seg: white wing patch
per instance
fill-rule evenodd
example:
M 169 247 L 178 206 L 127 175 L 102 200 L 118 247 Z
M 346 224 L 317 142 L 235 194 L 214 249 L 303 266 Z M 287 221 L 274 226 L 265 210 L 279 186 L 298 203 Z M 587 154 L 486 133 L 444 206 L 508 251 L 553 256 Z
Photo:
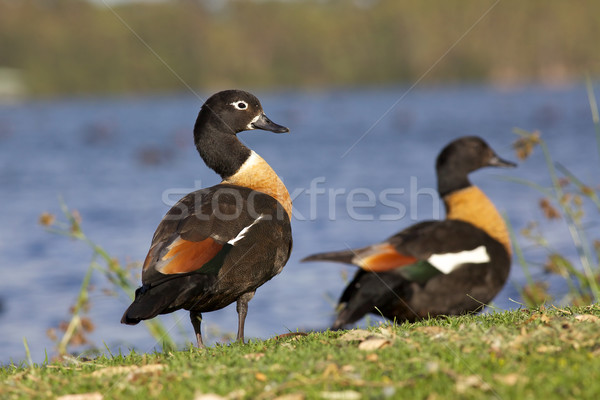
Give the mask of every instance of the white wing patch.
M 485 246 L 483 245 L 471 250 L 454 253 L 434 254 L 426 260 L 437 269 L 443 273 L 448 274 L 453 271 L 458 267 L 464 264 L 470 263 L 477 264 L 489 262 L 490 258 Z
M 259 222 L 264 216 L 264 214 L 261 214 L 258 218 L 254 220 L 251 224 L 243 228 L 236 237 L 228 241 L 227 243 L 231 245 L 234 245 L 239 241 L 244 238 L 246 234 L 250 229 L 253 226 Z

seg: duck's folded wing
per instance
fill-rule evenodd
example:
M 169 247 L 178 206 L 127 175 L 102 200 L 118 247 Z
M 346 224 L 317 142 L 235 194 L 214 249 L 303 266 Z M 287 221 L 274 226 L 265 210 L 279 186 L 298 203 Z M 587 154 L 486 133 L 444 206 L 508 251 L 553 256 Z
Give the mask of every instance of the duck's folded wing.
M 131 324 L 182 308 L 189 300 L 209 291 L 219 282 L 219 270 L 228 263 L 228 254 L 235 248 L 239 248 L 241 254 L 248 254 L 260 235 L 261 231 L 273 228 L 273 220 L 281 214 L 282 207 L 270 196 L 244 188 L 227 185 L 216 186 L 190 193 L 173 206 L 162 220 L 154 235 L 151 247 L 143 265 L 142 278 L 143 285 L 136 292 L 134 301 L 124 313 L 121 323 Z
M 217 274 L 223 264 L 225 258 L 233 246 L 244 246 L 246 238 L 263 222 L 276 217 L 275 212 L 271 215 L 265 215 L 265 211 L 271 208 L 254 204 L 255 202 L 276 201 L 269 196 L 255 192 L 249 189 L 234 187 L 227 185 L 217 185 L 217 186 L 191 193 L 175 204 L 162 220 L 153 238 L 152 244 L 144 263 L 142 280 L 144 284 L 154 284 L 177 275 L 190 273 Z
M 415 264 L 427 269 L 427 263 L 442 273 L 447 274 L 464 264 L 482 264 L 490 261 L 490 242 L 494 240 L 482 230 L 466 222 L 458 220 L 445 220 L 443 221 L 427 221 L 412 226 L 389 238 L 386 242 L 400 254 L 413 257 L 420 262 Z
M 418 282 L 437 273 L 448 274 L 461 265 L 467 263 L 483 263 L 489 261 L 489 255 L 486 244 L 491 238 L 481 230 L 468 223 L 457 220 L 445 220 L 443 221 L 427 221 L 416 224 L 402 231 L 383 242 L 362 248 L 315 254 L 307 257 L 301 261 L 327 261 L 354 264 L 366 271 L 382 272 L 400 269 L 407 278 L 414 277 Z

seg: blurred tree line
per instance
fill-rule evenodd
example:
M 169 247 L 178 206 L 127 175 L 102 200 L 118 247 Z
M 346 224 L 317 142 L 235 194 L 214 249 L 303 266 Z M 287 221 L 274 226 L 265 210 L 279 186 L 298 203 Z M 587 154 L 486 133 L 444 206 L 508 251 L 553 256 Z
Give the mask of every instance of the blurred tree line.
M 579 78 L 586 73 L 596 77 L 600 71 L 597 42 L 600 37 L 600 2 L 583 0 L 575 2 L 560 0 L 501 0 L 476 24 L 479 19 L 495 4 L 495 0 L 299 0 L 295 1 L 187 0 L 110 5 L 79 0 L 0 0 L 0 68 L 18 68 L 31 95 L 166 91 L 182 90 L 186 85 L 204 90 L 233 86 L 250 87 L 310 87 L 413 82 L 434 66 L 424 80 L 428 82 L 453 81 L 488 81 L 506 83 L 533 81 L 553 82 Z M 435 64 L 451 48 L 448 54 Z

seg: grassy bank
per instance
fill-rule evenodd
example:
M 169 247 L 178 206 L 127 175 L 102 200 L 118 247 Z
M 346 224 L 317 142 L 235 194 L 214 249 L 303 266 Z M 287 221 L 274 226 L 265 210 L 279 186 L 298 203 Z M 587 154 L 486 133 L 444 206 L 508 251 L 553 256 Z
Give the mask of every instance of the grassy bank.
M 251 87 L 312 87 L 410 82 L 423 78 L 423 82 L 481 80 L 505 82 L 537 80 L 554 82 L 580 78 L 588 72 L 593 77 L 600 75 L 596 42 L 600 29 L 595 17 L 600 14 L 600 3 L 588 1 L 573 3 L 558 0 L 504 1 L 457 0 L 439 1 L 382 0 L 376 1 L 317 0 L 295 1 L 169 1 L 154 3 L 137 2 L 109 7 L 98 1 L 95 5 L 83 0 L 36 0 L 0 1 L 0 67 L 19 70 L 30 95 L 187 90 L 185 86 L 205 90 L 234 86 Z
M 89 360 L 74 359 L 61 363 L 26 366 L 5 366 L 0 372 L 0 396 L 7 399 L 30 398 L 50 398 L 63 395 L 87 393 L 88 399 L 175 398 L 220 399 L 206 395 L 213 394 L 226 398 L 279 399 L 442 398 L 504 398 L 508 399 L 543 398 L 599 398 L 600 382 L 595 378 L 600 365 L 600 305 L 576 308 L 525 310 L 433 320 L 414 324 L 392 325 L 373 328 L 367 331 L 358 330 L 291 335 L 245 344 L 221 345 L 202 350 L 192 349 L 170 353 L 116 355 Z

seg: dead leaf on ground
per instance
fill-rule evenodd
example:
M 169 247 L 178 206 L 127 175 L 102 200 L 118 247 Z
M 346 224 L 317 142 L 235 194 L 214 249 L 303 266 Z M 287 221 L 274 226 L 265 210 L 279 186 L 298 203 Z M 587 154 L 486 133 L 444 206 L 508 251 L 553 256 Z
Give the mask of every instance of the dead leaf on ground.
M 358 392 L 350 390 L 334 392 L 321 392 L 320 394 L 323 399 L 330 400 L 357 400 L 361 398 L 361 394 Z
M 580 322 L 596 322 L 600 321 L 600 318 L 594 315 L 590 314 L 579 314 L 574 316 L 575 320 L 579 321 Z
M 239 390 L 235 390 L 227 394 L 226 397 L 227 400 L 244 399 L 248 397 L 246 391 L 243 389 L 237 389 Z
M 103 395 L 97 392 L 92 393 L 72 394 L 60 396 L 55 399 L 57 400 L 101 400 L 103 399 Z
M 226 398 L 217 394 L 209 393 L 211 394 L 197 394 L 194 398 L 194 400 L 226 400 Z
M 338 366 L 334 363 L 329 363 L 324 369 L 322 375 L 323 378 L 326 378 L 330 376 L 334 376 L 339 375 L 339 370 Z
M 264 374 L 260 372 L 256 372 L 258 373 L 255 373 L 255 377 L 258 381 L 265 382 L 267 380 L 267 376 Z
M 418 351 L 422 350 L 421 349 L 421 344 L 420 344 L 409 338 L 401 338 L 401 339 L 407 347 L 410 347 L 415 349 Z
M 528 319 L 523 322 L 523 324 L 528 324 L 536 320 L 540 317 L 540 314 L 532 314 Z
M 448 329 L 440 326 L 422 326 L 424 327 L 419 327 L 414 330 L 417 332 L 423 333 L 427 335 L 432 339 L 441 339 L 446 337 L 449 335 L 456 335 L 456 333 L 452 332 Z
M 356 369 L 354 365 L 348 364 L 346 365 L 344 365 L 341 367 L 341 371 L 345 373 L 351 373 L 355 371 Z
M 242 357 L 248 360 L 255 361 L 260 359 L 265 356 L 265 353 L 250 353 L 246 354 Z
M 338 340 L 349 341 L 360 341 L 364 340 L 368 337 L 370 336 L 374 336 L 374 333 L 370 331 L 361 329 L 353 329 L 355 330 L 350 330 L 346 332 L 340 337 L 339 336 Z
M 494 375 L 494 379 L 505 385 L 509 386 L 513 386 L 518 383 L 521 382 L 526 382 L 528 378 L 524 376 L 516 373 L 511 373 L 509 374 L 504 375 L 496 374 Z
M 542 314 L 540 318 L 540 321 L 546 324 L 548 324 L 551 320 L 551 318 L 546 314 Z
M 394 331 L 390 326 L 385 326 L 387 327 L 381 327 L 378 329 L 378 333 L 380 333 L 383 337 L 390 338 L 394 338 L 396 335 Z
M 539 353 L 553 353 L 558 352 L 562 349 L 561 348 L 560 346 L 546 345 L 541 345 L 537 347 L 536 350 Z
M 438 362 L 430 361 L 425 364 L 425 368 L 428 373 L 433 374 L 437 373 L 440 369 L 440 366 Z
M 456 391 L 460 393 L 465 393 L 469 389 L 478 389 L 486 391 L 490 390 L 491 386 L 476 375 L 471 375 L 467 376 L 459 376 L 456 382 Z
M 423 326 L 415 328 L 415 331 L 423 333 L 430 335 L 436 335 L 447 332 L 446 331 L 446 329 L 440 326 Z
M 569 310 L 560 308 L 559 308 L 553 305 L 552 307 L 559 312 L 563 314 L 570 315 L 574 314 Z
M 292 394 L 287 394 L 276 397 L 272 400 L 303 400 L 305 399 L 305 395 L 301 393 L 290 393 Z
M 92 372 L 90 376 L 95 377 L 111 376 L 120 374 L 131 373 L 137 374 L 144 373 L 150 373 L 154 372 L 159 371 L 165 368 L 165 365 L 161 364 L 147 364 L 149 365 L 137 366 L 136 365 L 130 366 L 121 366 L 109 367 Z
M 275 363 L 270 365 L 269 364 L 268 370 L 271 372 L 277 372 L 281 371 L 285 369 L 281 364 Z
M 370 351 L 380 349 L 387 346 L 391 344 L 391 343 L 388 339 L 378 338 L 370 338 L 368 339 L 363 341 L 359 344 L 358 348 L 359 350 Z

